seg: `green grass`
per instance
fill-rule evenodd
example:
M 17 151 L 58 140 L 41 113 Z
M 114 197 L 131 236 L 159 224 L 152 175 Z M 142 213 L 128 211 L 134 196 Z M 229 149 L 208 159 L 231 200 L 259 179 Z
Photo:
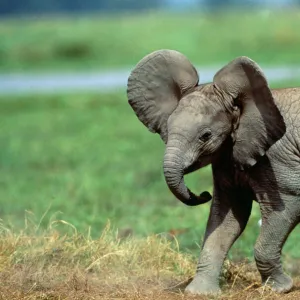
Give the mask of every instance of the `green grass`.
M 152 51 L 163 48 L 177 49 L 187 55 L 194 64 L 211 64 L 227 62 L 237 56 L 246 55 L 260 63 L 275 64 L 300 64 L 300 58 L 299 46 L 300 40 L 300 25 L 299 10 L 270 12 L 262 11 L 205 14 L 197 13 L 174 14 L 166 13 L 146 13 L 111 16 L 97 15 L 90 15 L 79 17 L 50 17 L 26 19 L 6 19 L 0 20 L 0 65 L 1 71 L 27 71 L 66 70 L 73 71 L 85 69 L 89 70 L 134 65 L 145 55 Z
M 183 232 L 177 235 L 181 248 L 196 253 L 204 233 L 210 204 L 194 207 L 186 207 L 174 198 L 166 186 L 162 172 L 162 165 L 164 146 L 159 136 L 149 133 L 136 117 L 128 104 L 125 94 L 98 94 L 89 94 L 10 97 L 0 99 L 1 130 L 0 135 L 1 148 L 0 153 L 0 196 L 1 218 L 14 227 L 23 228 L 25 215 L 38 221 L 41 217 L 41 228 L 46 228 L 53 219 L 62 219 L 72 224 L 81 232 L 85 232 L 91 227 L 92 236 L 97 238 L 109 218 L 115 228 L 119 229 L 121 235 L 132 230 L 134 235 L 141 236 L 178 230 Z M 259 216 L 258 206 L 254 203 L 254 209 L 248 227 L 231 252 L 234 257 L 252 256 L 253 246 L 259 231 L 257 223 Z M 211 169 L 208 167 L 188 176 L 187 182 L 193 191 L 212 190 Z M 295 243 L 299 228 L 290 237 L 285 249 L 289 255 L 296 256 L 300 255 Z

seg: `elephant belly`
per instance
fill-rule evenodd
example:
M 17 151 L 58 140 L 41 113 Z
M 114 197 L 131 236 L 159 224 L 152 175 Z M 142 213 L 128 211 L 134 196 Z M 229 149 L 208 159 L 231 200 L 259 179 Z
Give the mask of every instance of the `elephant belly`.
M 258 202 L 268 199 L 271 201 L 283 199 L 294 201 L 300 201 L 300 161 L 298 164 L 298 156 L 291 154 L 284 156 L 284 152 L 282 152 L 277 155 L 267 155 L 261 159 L 261 160 L 249 173 L 249 184 L 253 192 L 256 196 Z

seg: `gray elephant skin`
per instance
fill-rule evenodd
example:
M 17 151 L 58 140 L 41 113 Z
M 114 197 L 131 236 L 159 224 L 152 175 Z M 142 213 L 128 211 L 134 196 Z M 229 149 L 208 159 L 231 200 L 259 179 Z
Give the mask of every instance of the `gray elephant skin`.
M 166 145 L 163 167 L 166 183 L 175 197 L 187 205 L 193 206 L 212 201 L 203 244 L 194 279 L 186 288 L 186 293 L 199 294 L 211 294 L 220 292 L 219 277 L 224 260 L 230 248 L 243 231 L 249 219 L 253 200 L 259 203 L 262 221 L 261 230 L 254 248 L 254 256 L 263 284 L 270 285 L 275 292 L 289 292 L 293 285 L 293 281 L 283 270 L 281 262 L 281 250 L 289 234 L 299 222 L 300 206 L 300 88 L 270 89 L 263 72 L 256 62 L 245 56 L 235 58 L 215 74 L 212 83 L 200 84 L 197 71 L 184 55 L 174 50 L 158 50 L 144 57 L 136 66 L 131 73 L 128 80 L 127 94 L 129 103 L 138 118 L 151 132 L 158 133 Z M 188 189 L 184 182 L 184 175 L 209 164 L 212 166 L 213 180 L 213 197 L 206 191 L 198 196 Z

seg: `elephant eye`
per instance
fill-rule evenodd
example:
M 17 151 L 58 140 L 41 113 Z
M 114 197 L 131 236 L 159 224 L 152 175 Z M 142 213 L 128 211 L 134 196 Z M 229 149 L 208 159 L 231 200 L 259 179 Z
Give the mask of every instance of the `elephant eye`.
M 203 132 L 199 138 L 202 142 L 204 142 L 208 141 L 211 137 L 212 134 L 210 130 L 205 131 L 204 134 Z

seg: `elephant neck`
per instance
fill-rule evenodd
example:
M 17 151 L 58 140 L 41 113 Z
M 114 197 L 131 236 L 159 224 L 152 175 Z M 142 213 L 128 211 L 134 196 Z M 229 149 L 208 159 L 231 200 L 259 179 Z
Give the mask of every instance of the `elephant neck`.
M 213 167 L 220 166 L 223 168 L 231 168 L 232 166 L 232 157 L 234 141 L 230 135 L 224 142 L 220 148 L 214 155 L 212 159 L 212 165 Z

